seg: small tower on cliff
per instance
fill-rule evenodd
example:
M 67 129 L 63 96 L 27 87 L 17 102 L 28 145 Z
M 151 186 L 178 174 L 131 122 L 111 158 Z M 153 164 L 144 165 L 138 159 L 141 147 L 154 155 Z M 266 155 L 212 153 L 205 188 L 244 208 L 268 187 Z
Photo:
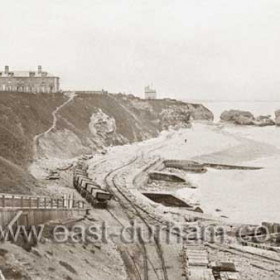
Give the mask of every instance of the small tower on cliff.
M 145 99 L 155 99 L 157 98 L 157 94 L 156 90 L 152 88 L 153 87 L 149 85 L 145 87 Z

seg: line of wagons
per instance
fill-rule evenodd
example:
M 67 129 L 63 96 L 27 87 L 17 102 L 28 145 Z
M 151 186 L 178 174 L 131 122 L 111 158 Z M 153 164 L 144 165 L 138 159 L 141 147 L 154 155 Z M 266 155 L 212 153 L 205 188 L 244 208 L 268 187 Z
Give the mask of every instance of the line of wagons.
M 78 164 L 74 169 L 73 176 L 73 185 L 82 196 L 90 203 L 95 207 L 102 208 L 106 208 L 108 201 L 110 201 L 112 197 L 112 194 L 104 190 L 102 190 L 101 186 L 89 179 L 85 168 L 82 164 Z

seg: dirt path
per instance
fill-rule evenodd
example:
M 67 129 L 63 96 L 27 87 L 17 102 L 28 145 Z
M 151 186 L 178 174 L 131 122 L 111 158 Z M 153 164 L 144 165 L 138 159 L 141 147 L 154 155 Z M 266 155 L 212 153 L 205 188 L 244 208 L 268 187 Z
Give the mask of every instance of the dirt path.
M 40 146 L 39 148 L 40 143 L 40 139 L 45 136 L 52 131 L 55 130 L 57 123 L 57 115 L 59 111 L 73 100 L 76 94 L 75 92 L 72 92 L 68 94 L 68 96 L 69 98 L 62 104 L 55 109 L 52 113 L 53 121 L 51 127 L 44 132 L 39 134 L 34 137 L 34 143 L 33 150 L 34 158 L 37 159 L 39 158 L 39 152 Z

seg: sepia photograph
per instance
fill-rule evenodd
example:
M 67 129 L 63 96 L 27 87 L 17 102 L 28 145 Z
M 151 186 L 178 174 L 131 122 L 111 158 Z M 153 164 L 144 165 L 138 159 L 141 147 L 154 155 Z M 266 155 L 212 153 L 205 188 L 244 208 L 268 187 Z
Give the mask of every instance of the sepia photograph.
M 280 0 L 274 0 L 50 0 L 0 0 L 0 280 L 280 280 L 280 14 Z

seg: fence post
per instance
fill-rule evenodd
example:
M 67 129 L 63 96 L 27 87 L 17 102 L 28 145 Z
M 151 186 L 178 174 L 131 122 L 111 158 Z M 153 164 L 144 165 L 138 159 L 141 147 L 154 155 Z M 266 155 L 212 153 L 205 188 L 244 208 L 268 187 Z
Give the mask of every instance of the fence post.
M 32 199 L 33 198 L 29 197 L 29 207 L 32 208 Z
M 23 196 L 21 196 L 21 208 L 23 208 Z
M 51 208 L 53 208 L 53 198 L 51 198 Z
M 5 195 L 2 195 L 2 207 L 5 208 Z
M 12 195 L 12 208 L 14 208 L 14 195 Z
M 74 199 L 75 199 L 74 195 L 71 195 L 70 198 L 70 207 L 71 209 L 74 208 Z
M 44 197 L 44 208 L 47 208 L 47 199 L 48 198 Z
M 37 208 L 41 207 L 40 206 L 40 199 L 41 198 L 37 197 Z

